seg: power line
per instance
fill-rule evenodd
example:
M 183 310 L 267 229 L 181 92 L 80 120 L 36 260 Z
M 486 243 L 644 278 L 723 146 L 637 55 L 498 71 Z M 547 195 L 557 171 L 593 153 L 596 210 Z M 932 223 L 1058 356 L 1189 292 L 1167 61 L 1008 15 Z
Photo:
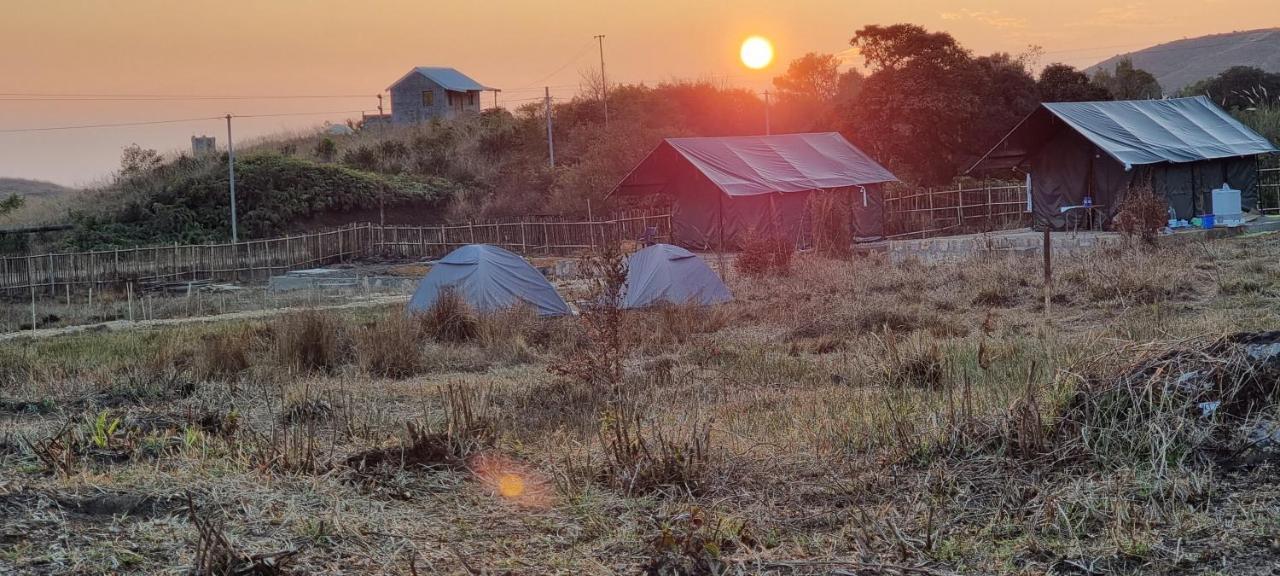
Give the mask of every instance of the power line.
M 225 116 L 207 117 L 114 123 L 78 125 L 8 129 L 0 129 L 0 133 L 20 133 L 86 129 L 127 127 L 217 120 L 223 120 Z M 364 113 L 364 110 L 345 110 L 343 111 L 326 111 L 241 115 L 231 115 L 232 118 L 258 118 L 344 114 Z
M 79 101 L 95 102 L 104 101 L 205 101 L 244 100 L 287 100 L 310 99 L 347 99 L 376 97 L 376 95 L 363 94 L 305 95 L 174 95 L 152 94 L 81 94 L 59 93 L 0 93 L 0 101 L 54 101 L 58 102 Z
M 42 127 L 11 129 L 0 129 L 0 133 L 13 133 L 38 132 L 83 129 L 124 127 L 188 122 L 215 120 L 222 119 L 220 117 L 203 117 L 199 118 L 194 118 L 163 120 L 102 124 L 61 126 L 51 127 Z
M 538 84 L 556 75 L 575 62 L 589 49 L 594 42 L 594 38 L 589 40 L 566 62 L 554 71 L 539 79 L 514 89 L 516 90 L 524 89 Z

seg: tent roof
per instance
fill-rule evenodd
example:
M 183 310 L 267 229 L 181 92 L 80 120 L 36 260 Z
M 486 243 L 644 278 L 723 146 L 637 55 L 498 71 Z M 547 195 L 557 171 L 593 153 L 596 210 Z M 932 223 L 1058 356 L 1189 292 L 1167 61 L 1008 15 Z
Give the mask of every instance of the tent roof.
M 896 181 L 896 177 L 838 134 L 833 132 L 761 136 L 674 138 L 667 138 L 639 164 L 610 194 L 638 194 L 659 192 L 678 174 L 678 163 L 688 163 L 729 196 L 747 196 L 781 192 L 798 192 Z
M 450 67 L 432 67 L 420 66 L 415 68 L 391 85 L 393 87 L 412 75 L 417 74 L 424 76 L 447 90 L 460 92 L 473 91 L 490 91 L 495 89 L 481 84 L 454 68 Z
M 657 244 L 638 251 L 629 257 L 627 265 L 627 276 L 622 295 L 622 307 L 629 309 L 642 308 L 663 303 L 679 305 L 709 305 L 732 301 L 732 294 L 717 274 L 697 255 L 683 248 L 666 244 Z
M 1204 96 L 1163 100 L 1062 103 L 1044 103 L 1027 117 L 969 171 L 1016 168 L 1064 125 L 1077 132 L 1126 167 L 1167 162 L 1180 163 L 1259 154 L 1278 151 L 1269 141 L 1232 117 Z
M 487 313 L 511 307 L 524 302 L 534 307 L 540 315 L 547 316 L 570 314 L 569 308 L 550 283 L 528 262 L 514 253 L 493 245 L 466 245 L 452 251 L 433 266 L 420 282 L 407 307 L 410 314 L 428 311 L 437 301 L 442 290 L 452 287 L 474 310 Z

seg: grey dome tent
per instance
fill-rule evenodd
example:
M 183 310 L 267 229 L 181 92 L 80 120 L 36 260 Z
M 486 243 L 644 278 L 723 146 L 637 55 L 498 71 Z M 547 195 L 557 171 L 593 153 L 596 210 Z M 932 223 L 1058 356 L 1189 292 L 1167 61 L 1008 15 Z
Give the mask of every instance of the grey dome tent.
M 628 260 L 627 277 L 622 298 L 622 307 L 627 309 L 642 308 L 662 303 L 711 305 L 732 300 L 732 295 L 719 276 L 699 257 L 686 249 L 666 244 L 657 244 L 634 253 Z
M 408 305 L 408 313 L 425 312 L 433 306 L 442 291 L 452 288 L 477 312 L 491 312 L 512 307 L 524 302 L 534 307 L 540 316 L 569 315 L 570 309 L 552 286 L 535 268 L 518 255 L 498 247 L 487 245 L 467 245 L 452 251 L 438 262 L 421 281 Z

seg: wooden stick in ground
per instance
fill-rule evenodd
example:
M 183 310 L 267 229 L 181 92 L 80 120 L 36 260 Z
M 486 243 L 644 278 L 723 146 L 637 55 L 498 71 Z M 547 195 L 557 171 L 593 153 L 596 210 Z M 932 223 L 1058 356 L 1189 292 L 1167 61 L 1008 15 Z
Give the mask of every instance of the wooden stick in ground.
M 1050 314 L 1050 308 L 1052 289 L 1051 250 L 1050 224 L 1046 221 L 1043 236 L 1044 280 L 1044 308 L 1046 319 Z

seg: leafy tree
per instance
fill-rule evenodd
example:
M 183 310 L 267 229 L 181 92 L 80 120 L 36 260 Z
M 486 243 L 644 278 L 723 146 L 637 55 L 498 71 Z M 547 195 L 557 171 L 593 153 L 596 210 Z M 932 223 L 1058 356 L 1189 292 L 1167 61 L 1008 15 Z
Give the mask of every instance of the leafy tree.
M 1035 83 L 1021 60 L 1003 53 L 976 59 L 947 33 L 932 33 L 917 25 L 900 24 L 889 26 L 868 26 L 858 31 L 849 43 L 862 53 L 871 72 L 862 83 L 861 90 L 844 120 L 846 133 L 873 156 L 891 166 L 900 176 L 928 184 L 949 182 L 1037 105 Z
M 1037 93 L 1039 98 L 1042 102 L 1073 102 L 1106 101 L 1112 100 L 1112 95 L 1105 87 L 1092 83 L 1087 75 L 1069 65 L 1060 63 L 1053 63 L 1043 69 L 1036 84 Z
M 778 125 L 785 131 L 810 130 L 816 124 L 826 121 L 832 105 L 842 86 L 842 76 L 839 70 L 839 61 L 834 55 L 809 53 L 789 63 L 786 74 L 773 78 L 773 84 L 777 90 L 779 117 Z
M 1 200 L 0 201 L 0 216 L 3 216 L 20 208 L 24 203 L 24 197 L 14 194 L 10 194 L 9 196 Z
M 126 177 L 140 175 L 155 169 L 163 164 L 163 158 L 156 150 L 143 148 L 135 143 L 125 148 L 122 153 L 120 175 Z
M 1234 66 L 1213 77 L 1202 80 L 1183 90 L 1183 95 L 1203 95 L 1207 96 L 1227 109 L 1245 109 L 1269 104 L 1280 103 L 1280 74 L 1267 72 L 1259 68 L 1248 66 Z
M 1150 73 L 1142 69 L 1134 67 L 1132 60 L 1127 57 L 1117 62 L 1113 70 L 1102 69 L 1095 73 L 1092 79 L 1093 83 L 1105 89 L 1117 100 L 1132 100 L 1157 99 L 1163 97 L 1163 90 L 1156 78 Z

